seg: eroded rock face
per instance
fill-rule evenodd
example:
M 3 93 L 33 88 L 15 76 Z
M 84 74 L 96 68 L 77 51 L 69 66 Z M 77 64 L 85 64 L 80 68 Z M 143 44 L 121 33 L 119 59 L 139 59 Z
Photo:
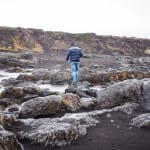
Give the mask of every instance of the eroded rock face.
M 91 126 L 95 126 L 99 122 L 96 117 L 100 117 L 105 114 L 108 113 L 121 111 L 130 114 L 135 110 L 138 108 L 137 104 L 133 103 L 129 103 L 122 106 L 119 106 L 112 109 L 97 110 L 89 112 L 79 113 L 69 113 L 60 118 L 56 118 L 50 119 L 52 118 L 34 119 L 21 119 L 17 120 L 16 124 L 13 124 L 14 128 L 17 128 L 16 133 L 19 139 L 27 139 L 33 143 L 37 143 L 41 144 L 45 146 L 51 145 L 52 146 L 62 146 L 68 144 L 79 137 L 86 134 L 87 133 L 87 129 Z
M 94 72 L 87 74 L 84 75 L 81 80 L 88 81 L 92 83 L 100 84 L 103 83 L 107 83 L 121 81 L 128 79 L 139 79 L 148 78 L 150 77 L 150 73 L 146 72 L 136 71 L 132 71 L 128 70 L 124 71 L 119 71 L 115 70 L 117 71 L 112 72 L 114 71 L 104 72 Z
M 64 112 L 71 111 L 75 111 L 79 109 L 80 107 L 80 99 L 77 95 L 70 93 L 72 94 L 67 93 L 69 94 L 59 95 L 54 95 L 43 97 L 38 97 L 28 101 L 22 104 L 20 111 L 20 117 L 23 118 L 29 118 L 36 117 L 42 115 L 50 115 L 59 113 Z
M 144 81 L 143 87 L 143 91 L 141 97 L 141 104 L 144 109 L 148 111 L 150 111 L 150 80 L 144 80 L 146 81 L 142 80 Z
M 73 85 L 69 86 L 65 91 L 65 93 L 73 93 L 79 95 L 80 97 L 89 98 L 93 97 L 97 97 L 97 93 L 96 95 L 97 90 L 93 89 L 91 89 L 87 86 L 83 86 L 85 85 L 81 86 L 79 84 L 79 87 L 78 85 L 76 89 Z
M 76 126 L 72 124 L 66 122 L 62 122 L 56 119 L 50 119 L 47 118 L 43 119 L 37 119 L 39 120 L 31 119 L 21 120 L 22 126 L 23 127 L 19 133 L 17 134 L 20 140 L 25 138 L 29 140 L 34 143 L 38 143 L 43 145 L 46 146 L 50 145 L 53 146 L 62 146 L 68 144 L 73 140 L 77 139 L 79 137 L 80 133 L 78 126 Z M 31 130 L 25 131 L 26 126 L 31 128 L 29 129 Z M 85 134 L 86 132 L 86 128 L 82 127 L 85 129 Z
M 0 125 L 1 125 L 5 127 L 10 127 L 13 122 L 15 122 L 18 116 L 19 115 L 7 112 L 0 112 Z
M 111 108 L 122 104 L 126 102 L 139 102 L 140 96 L 142 94 L 143 82 L 139 80 L 135 79 L 136 80 L 128 80 L 118 83 L 115 84 L 110 86 L 105 89 L 103 89 L 97 92 L 97 108 Z
M 7 104 L 12 103 L 20 104 L 30 99 L 32 99 L 39 96 L 43 97 L 44 96 L 51 95 L 54 93 L 52 92 L 40 89 L 39 87 L 31 86 L 18 87 L 14 87 L 10 86 L 11 87 L 5 88 L 5 90 L 1 92 L 0 99 L 1 97 L 0 103 L 3 100 L 5 102 L 7 102 Z
M 71 111 L 75 111 L 79 109 L 81 107 L 80 98 L 78 95 L 70 93 L 66 93 L 68 94 L 64 94 L 63 97 L 63 103 L 67 108 L 67 109 Z
M 63 105 L 62 100 L 63 102 L 63 100 L 62 96 L 56 95 L 51 95 L 53 96 L 39 97 L 35 98 L 26 102 L 22 104 L 20 111 L 20 117 L 23 118 L 30 118 L 35 117 L 41 115 L 52 114 L 56 114 L 57 112 L 61 112 L 61 108 Z
M 147 114 L 142 114 L 132 119 L 131 124 L 132 126 L 142 128 L 142 127 L 146 127 L 150 128 L 150 113 L 145 113 Z
M 150 46 L 150 41 L 147 39 L 134 38 L 106 36 L 97 36 L 96 34 L 92 33 L 76 34 L 72 34 L 60 32 L 50 32 L 37 29 L 28 29 L 18 28 L 0 27 L 0 37 L 1 39 L 0 44 L 0 48 L 1 50 L 12 51 L 31 50 L 36 52 L 40 52 L 44 50 L 49 52 L 52 50 L 58 51 L 61 50 L 66 50 L 70 45 L 72 41 L 79 43 L 79 46 L 83 49 L 87 50 L 88 52 L 92 52 L 99 51 L 103 54 L 112 54 L 116 52 L 117 53 L 125 55 L 131 55 L 135 56 L 144 55 L 145 50 L 149 50 Z
M 2 148 L 2 150 L 24 150 L 23 146 L 20 144 L 15 135 L 16 134 L 10 133 L 12 132 L 7 131 L 2 127 L 0 125 L 0 148 Z
M 24 67 L 24 68 L 33 66 L 34 62 L 34 60 L 32 59 L 28 60 L 25 58 L 21 58 L 21 54 L 19 53 L 14 53 L 16 54 L 12 53 L 6 53 L 0 52 L 0 67 L 4 68 L 5 67 L 15 67 L 19 66 L 20 67 Z
M 64 83 L 69 81 L 70 79 L 71 81 L 72 75 L 71 77 L 71 72 L 67 70 L 62 70 L 52 69 L 50 72 L 49 77 L 50 83 L 54 84 L 52 83 L 56 84 L 57 83 Z

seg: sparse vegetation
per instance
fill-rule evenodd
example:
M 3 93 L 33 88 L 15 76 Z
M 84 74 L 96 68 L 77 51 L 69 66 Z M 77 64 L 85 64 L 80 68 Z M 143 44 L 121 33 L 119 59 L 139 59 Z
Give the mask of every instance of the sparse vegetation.
M 81 40 L 90 40 L 93 35 L 93 33 L 84 33 L 80 34 L 76 34 L 75 35 L 74 34 L 75 38 L 79 38 Z

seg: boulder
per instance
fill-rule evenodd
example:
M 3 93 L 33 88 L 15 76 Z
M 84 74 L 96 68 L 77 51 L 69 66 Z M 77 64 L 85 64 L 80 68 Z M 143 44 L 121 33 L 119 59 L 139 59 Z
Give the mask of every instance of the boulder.
M 41 96 L 41 97 L 49 95 L 56 94 L 56 92 L 52 92 L 47 90 L 43 90 L 38 87 L 34 86 L 30 86 L 18 87 L 14 87 L 10 86 L 10 87 L 5 88 L 3 92 L 2 90 L 0 97 L 2 100 L 0 100 L 0 103 L 3 99 L 3 101 L 9 103 L 7 102 L 12 103 L 20 104 L 30 99 L 32 99 L 36 97 Z M 5 100 L 6 99 L 8 100 Z
M 80 98 L 76 95 L 71 93 L 69 94 L 70 93 L 62 95 L 54 95 L 43 97 L 38 97 L 30 100 L 22 104 L 21 108 L 20 109 L 20 118 L 24 118 L 37 117 L 43 115 L 52 115 L 63 112 L 71 111 L 75 111 L 79 109 L 80 107 Z
M 13 113 L 7 112 L 0 112 L 0 125 L 4 126 L 5 127 L 10 127 L 13 122 L 15 122 L 18 116 L 18 115 Z
M 150 128 L 150 113 L 145 113 L 147 114 L 142 114 L 132 119 L 130 124 L 135 127 L 142 128 L 142 127 L 146 127 Z
M 119 83 L 116 83 L 107 87 L 107 88 L 100 90 L 97 93 L 97 107 L 98 109 L 105 108 L 111 108 L 122 104 L 126 102 L 137 102 L 137 104 L 140 100 L 140 97 L 142 93 L 143 83 L 142 81 L 135 79 L 131 80 L 127 80 Z
M 32 66 L 34 63 L 34 61 L 32 60 L 28 61 L 30 60 L 24 60 L 20 58 L 19 54 L 16 54 L 16 56 L 10 53 L 9 52 L 9 56 L 8 54 L 1 55 L 0 58 L 0 63 L 2 67 L 15 67 L 19 66 L 20 67 L 24 67 L 24 68 Z
M 35 76 L 31 74 L 32 75 L 24 74 L 20 74 L 16 79 L 16 80 L 21 81 L 25 82 L 23 81 L 29 81 L 34 82 L 38 80 L 39 79 Z
M 96 108 L 96 105 L 97 103 L 95 98 L 82 98 L 80 99 L 81 105 L 81 107 L 88 110 L 91 110 Z
M 112 109 L 97 110 L 89 112 L 77 113 L 68 113 L 63 116 L 64 117 L 56 118 L 51 119 L 53 118 L 29 119 L 19 119 L 14 123 L 12 127 L 17 129 L 15 131 L 19 139 L 26 139 L 30 141 L 32 142 L 30 143 L 37 143 L 46 146 L 63 146 L 67 144 L 70 144 L 72 141 L 77 139 L 77 138 L 86 134 L 89 127 L 94 126 L 100 122 L 96 119 L 107 113 L 122 111 L 127 110 L 132 110 L 132 112 L 137 108 L 135 103 L 129 103 Z
M 69 144 L 74 140 L 75 140 L 79 137 L 85 135 L 87 132 L 87 128 L 91 126 L 95 126 L 98 121 L 87 113 L 80 113 L 74 114 L 70 113 L 72 114 L 67 114 L 64 116 L 60 118 L 56 118 L 52 119 L 48 118 L 38 119 L 20 119 L 16 122 L 16 126 L 15 124 L 13 125 L 17 127 L 17 129 L 16 133 L 19 139 L 27 139 L 33 143 L 38 143 L 42 145 L 47 146 L 49 145 L 53 147 L 54 146 L 65 146 L 63 145 Z
M 50 72 L 49 77 L 50 83 L 55 84 L 64 83 L 70 81 L 72 77 L 71 72 L 66 69 L 67 70 L 63 69 L 52 69 Z
M 97 90 L 93 89 L 90 89 L 91 84 L 87 82 L 83 82 L 83 84 L 81 83 L 80 82 L 78 86 L 77 84 L 77 88 L 73 86 L 72 85 L 68 87 L 65 91 L 65 93 L 73 93 L 79 95 L 81 97 L 88 98 L 93 97 L 97 97 L 97 93 L 96 95 Z
M 31 119 L 19 120 L 21 129 L 17 133 L 18 138 L 21 139 L 27 139 L 33 143 L 37 143 L 42 145 L 47 146 L 49 145 L 53 147 L 54 146 L 63 146 L 67 144 L 70 144 L 71 141 L 76 140 L 79 136 L 87 134 L 86 133 L 86 127 L 82 126 L 73 125 L 73 124 L 62 121 L 59 119 L 55 119 L 46 118 L 42 119 Z M 30 130 L 25 130 L 28 128 L 30 128 Z
M 0 149 L 5 150 L 24 150 L 23 146 L 19 142 L 16 137 L 15 134 L 11 133 L 12 132 L 6 131 L 1 125 L 0 127 Z
M 40 97 L 35 98 L 23 103 L 20 110 L 20 118 L 29 118 L 36 117 L 40 115 L 55 114 L 62 111 L 61 108 L 63 105 L 63 100 L 62 96 L 56 95 L 50 95 L 52 96 Z
M 141 104 L 143 108 L 147 111 L 150 111 L 150 79 L 146 79 L 142 81 L 144 82 L 143 86 L 143 89 L 141 97 Z
M 79 109 L 80 109 L 81 105 L 80 101 L 80 97 L 78 95 L 71 93 L 67 93 L 63 95 L 63 103 L 66 107 L 66 109 L 71 111 L 75 111 Z
M 129 79 L 139 79 L 148 78 L 150 77 L 150 73 L 142 71 L 135 70 L 131 70 L 125 69 L 127 70 L 123 70 L 117 71 L 119 70 L 105 71 L 107 70 L 102 71 L 98 71 L 94 72 L 94 71 L 83 74 L 81 73 L 82 78 L 81 76 L 80 80 L 83 81 L 89 81 L 90 83 L 99 84 L 111 82 L 113 83 L 119 81 L 121 81 Z

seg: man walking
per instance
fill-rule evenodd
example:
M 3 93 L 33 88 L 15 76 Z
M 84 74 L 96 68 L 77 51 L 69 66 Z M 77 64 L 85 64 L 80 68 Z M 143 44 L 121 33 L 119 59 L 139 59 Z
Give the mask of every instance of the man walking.
M 69 49 L 66 59 L 66 61 L 69 61 L 69 59 L 71 63 L 72 75 L 73 80 L 72 84 L 75 86 L 77 86 L 78 79 L 78 75 L 79 69 L 80 59 L 83 55 L 81 48 L 78 47 L 76 43 L 72 43 L 70 48 Z

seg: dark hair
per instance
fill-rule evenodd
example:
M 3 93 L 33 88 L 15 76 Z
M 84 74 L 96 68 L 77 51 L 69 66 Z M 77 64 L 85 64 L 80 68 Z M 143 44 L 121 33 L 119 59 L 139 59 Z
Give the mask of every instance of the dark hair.
M 72 41 L 71 46 L 77 46 L 77 43 L 73 42 Z

